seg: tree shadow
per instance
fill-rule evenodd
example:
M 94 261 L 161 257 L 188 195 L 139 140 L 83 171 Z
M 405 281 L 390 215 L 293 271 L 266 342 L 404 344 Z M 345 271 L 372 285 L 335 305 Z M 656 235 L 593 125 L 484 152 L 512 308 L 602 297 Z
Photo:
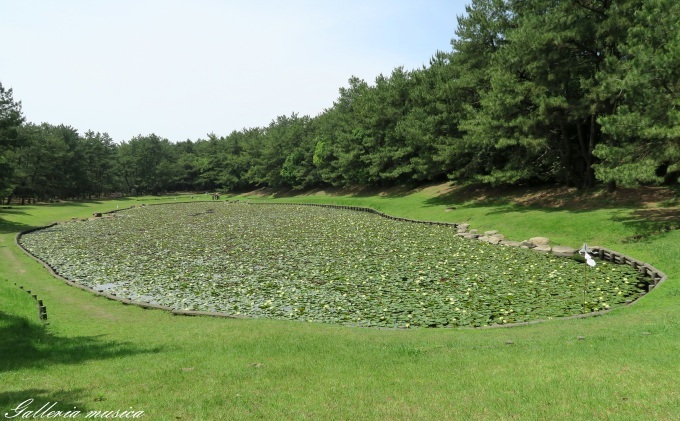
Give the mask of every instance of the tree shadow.
M 0 217 L 0 234 L 5 234 L 16 233 L 34 228 L 37 227 L 25 224 L 12 221 L 8 221 Z
M 481 185 L 466 185 L 464 186 L 451 186 L 446 192 L 426 200 L 426 206 L 445 206 L 462 209 L 491 208 L 484 211 L 489 215 L 527 212 L 531 211 L 552 212 L 565 211 L 573 213 L 589 212 L 604 209 L 611 211 L 611 220 L 633 228 L 635 234 L 623 241 L 636 241 L 673 230 L 680 229 L 680 206 L 678 206 L 678 187 L 641 187 L 633 189 L 620 188 L 610 193 L 604 187 L 578 190 L 574 188 L 560 187 L 502 186 L 492 187 Z
M 587 189 L 578 189 L 561 186 L 547 187 L 541 187 L 517 185 L 504 185 L 493 187 L 484 185 L 470 184 L 459 186 L 451 186 L 446 192 L 425 201 L 426 206 L 447 206 L 465 208 L 488 207 L 502 207 L 495 213 L 512 212 L 520 212 L 524 210 L 530 210 L 584 212 L 602 209 L 631 209 L 642 208 L 652 203 L 671 203 L 677 195 L 677 191 L 671 188 L 643 187 L 632 189 L 620 188 L 610 193 L 603 187 L 599 187 Z
M 81 389 L 50 391 L 36 388 L 15 391 L 0 392 L 0 415 L 6 418 L 22 419 L 21 413 L 26 415 L 27 411 L 38 411 L 43 405 L 47 405 L 46 409 L 51 406 L 50 411 L 80 411 L 82 416 L 88 412 L 84 398 L 86 391 Z
M 347 189 L 347 195 L 351 197 L 375 197 L 396 198 L 408 196 L 421 190 L 428 186 L 420 186 L 408 184 L 400 185 L 388 187 L 360 187 Z
M 102 205 L 112 201 L 130 201 L 135 199 L 117 198 L 113 199 L 93 199 L 71 200 L 67 200 L 55 202 L 41 202 L 30 204 L 20 205 L 22 204 L 13 204 L 11 209 L 33 208 L 37 207 L 38 208 L 53 207 L 57 208 L 62 207 L 84 207 L 90 205 Z
M 644 239 L 670 231 L 680 229 L 680 208 L 657 209 L 639 209 L 626 215 L 619 217 L 613 217 L 612 220 L 619 222 L 634 229 L 635 233 L 634 235 L 626 239 L 626 241 L 636 241 Z
M 17 206 L 2 206 L 4 207 L 0 207 L 0 215 L 7 214 L 17 214 L 24 215 L 26 214 L 25 209 L 21 209 L 16 207 Z
M 140 354 L 161 352 L 162 348 L 145 348 L 126 342 L 120 342 L 104 339 L 104 335 L 72 337 L 65 338 L 53 335 L 44 325 L 29 321 L 25 318 L 6 313 L 0 310 L 0 353 L 3 357 L 0 361 L 0 372 L 28 368 L 42 368 L 50 365 L 61 364 L 76 364 L 91 360 L 98 360 L 130 356 Z
M 346 187 L 320 187 L 306 190 L 284 189 L 275 189 L 263 188 L 251 193 L 260 196 L 268 196 L 274 198 L 286 198 L 305 197 L 320 194 L 324 194 L 330 196 L 341 196 L 358 198 L 375 197 L 395 198 L 408 196 L 421 190 L 428 185 L 406 184 L 401 185 L 389 186 L 359 186 L 361 185 Z
M 72 206 L 81 207 L 85 206 L 89 204 L 99 204 L 103 202 L 92 200 L 93 201 L 83 200 L 76 200 L 72 201 L 62 201 L 51 203 L 47 202 L 47 203 L 42 202 L 35 204 L 29 206 L 42 207 L 59 207 Z
M 467 207 L 475 207 L 505 205 L 511 202 L 510 196 L 518 189 L 510 185 L 506 190 L 500 187 L 492 188 L 488 186 L 468 184 L 464 185 L 455 185 L 451 184 L 443 193 L 425 200 L 426 206 L 446 206 Z

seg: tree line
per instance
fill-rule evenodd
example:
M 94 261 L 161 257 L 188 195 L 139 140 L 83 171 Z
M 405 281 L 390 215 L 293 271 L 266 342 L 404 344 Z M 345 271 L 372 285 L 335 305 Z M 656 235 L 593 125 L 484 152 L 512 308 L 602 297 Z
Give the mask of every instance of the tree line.
M 36 124 L 26 122 L 11 89 L 0 88 L 0 197 L 29 199 L 96 197 L 116 192 L 152 194 L 180 190 L 243 190 L 266 186 L 277 189 L 305 189 L 323 186 L 388 186 L 450 180 L 460 183 L 502 184 L 507 183 L 559 184 L 583 188 L 606 182 L 608 186 L 677 183 L 680 172 L 680 3 L 674 0 L 473 0 L 459 19 L 451 51 L 437 51 L 425 67 L 409 71 L 399 67 L 370 83 L 352 76 L 332 105 L 315 116 L 278 116 L 266 127 L 247 128 L 221 137 L 211 133 L 204 139 L 175 142 L 151 134 L 116 143 L 105 133 L 89 131 L 83 134 L 66 125 Z

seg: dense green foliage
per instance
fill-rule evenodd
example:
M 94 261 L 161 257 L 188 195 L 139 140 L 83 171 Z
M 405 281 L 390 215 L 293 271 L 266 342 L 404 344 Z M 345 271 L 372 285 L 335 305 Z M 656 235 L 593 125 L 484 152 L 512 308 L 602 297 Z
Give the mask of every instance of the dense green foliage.
M 13 185 L 11 181 L 14 170 L 13 160 L 15 159 L 14 152 L 18 143 L 18 129 L 24 120 L 21 111 L 21 104 L 14 101 L 13 96 L 12 89 L 5 89 L 0 82 L 0 198 L 6 196 L 12 191 Z
M 12 92 L 3 90 L 0 132 L 0 193 L 20 198 L 83 197 L 115 192 L 156 194 L 172 190 L 239 190 L 261 187 L 303 189 L 321 186 L 386 186 L 451 179 L 459 182 L 504 183 L 557 183 L 585 188 L 599 182 L 623 185 L 677 183 L 680 172 L 680 98 L 680 4 L 674 0 L 473 0 L 459 19 L 451 52 L 437 51 L 427 67 L 411 70 L 396 68 L 388 75 L 379 75 L 372 84 L 353 76 L 335 102 L 316 116 L 278 116 L 267 127 L 247 128 L 222 136 L 211 134 L 206 138 L 172 143 L 153 134 L 116 144 L 105 134 L 89 132 L 82 136 L 69 126 L 23 124 L 19 105 L 12 100 Z

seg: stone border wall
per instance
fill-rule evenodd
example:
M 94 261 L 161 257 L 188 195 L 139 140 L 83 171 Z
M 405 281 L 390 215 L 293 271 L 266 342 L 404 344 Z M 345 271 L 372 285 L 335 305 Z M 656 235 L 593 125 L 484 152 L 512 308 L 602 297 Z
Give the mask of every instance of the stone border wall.
M 174 315 L 195 316 L 205 316 L 236 319 L 245 319 L 249 317 L 216 312 L 181 310 L 150 303 L 135 301 L 76 283 L 60 275 L 55 268 L 23 247 L 20 242 L 20 238 L 24 235 L 36 231 L 49 228 L 59 224 L 59 221 L 46 226 L 32 228 L 18 233 L 15 238 L 15 244 L 30 257 L 44 266 L 53 277 L 60 279 L 69 285 L 126 305 L 134 305 L 146 309 L 155 309 L 167 311 Z M 236 200 L 234 201 L 205 201 L 175 202 L 138 205 L 141 207 L 153 205 L 163 205 L 177 203 L 234 203 L 278 205 L 314 206 L 372 213 L 391 220 L 432 225 L 448 226 L 467 231 L 468 224 L 417 220 L 413 219 L 392 216 L 368 207 L 342 205 L 280 202 L 243 202 Z M 648 292 L 666 279 L 667 275 L 650 265 L 617 252 L 598 246 L 591 247 L 593 254 L 603 260 L 618 264 L 628 264 L 640 271 L 641 275 L 650 278 Z M 509 324 L 488 326 L 480 328 L 512 327 L 529 325 L 544 322 L 548 320 L 563 320 L 603 315 L 611 311 L 607 310 L 556 318 Z M 70 221 L 95 219 L 121 211 L 138 207 L 137 204 L 129 207 L 100 213 L 94 212 L 95 217 L 86 219 L 74 218 Z M 644 295 L 643 295 L 627 304 L 632 304 Z M 497 244 L 509 246 L 507 244 L 497 243 Z M 68 220 L 61 223 L 68 223 Z M 47 315 L 45 310 L 45 320 Z
M 667 279 L 667 275 L 663 272 L 651 265 L 633 258 L 622 253 L 598 246 L 590 247 L 592 254 L 598 257 L 602 260 L 611 262 L 617 264 L 626 264 L 639 271 L 642 276 L 650 279 L 648 286 L 648 292 L 651 292 L 652 289 Z
M 44 305 L 42 300 L 38 298 L 37 294 L 32 294 L 31 290 L 24 289 L 24 286 L 18 285 L 14 282 L 14 286 L 18 287 L 21 290 L 25 292 L 33 298 L 36 303 L 38 312 L 38 319 L 42 322 L 47 323 L 47 310 L 45 305 Z M 10 280 L 5 280 L 8 281 Z

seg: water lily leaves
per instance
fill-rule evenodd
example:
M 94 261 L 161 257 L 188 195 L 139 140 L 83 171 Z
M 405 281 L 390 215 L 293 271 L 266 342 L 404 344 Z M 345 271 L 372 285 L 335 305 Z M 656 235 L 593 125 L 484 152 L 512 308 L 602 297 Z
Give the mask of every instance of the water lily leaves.
M 379 327 L 414 327 L 479 326 L 509 323 L 576 314 L 583 310 L 584 264 L 515 248 L 494 246 L 457 237 L 453 227 L 393 221 L 374 214 L 321 207 L 286 205 L 190 203 L 142 207 L 119 212 L 119 217 L 60 225 L 22 236 L 23 246 L 52 265 L 61 275 L 90 287 L 108 285 L 107 292 L 131 299 L 144 300 L 179 309 L 214 311 L 237 315 Z M 599 262 L 595 268 L 588 267 L 586 290 L 589 308 L 610 308 L 636 297 L 644 290 L 632 268 Z

